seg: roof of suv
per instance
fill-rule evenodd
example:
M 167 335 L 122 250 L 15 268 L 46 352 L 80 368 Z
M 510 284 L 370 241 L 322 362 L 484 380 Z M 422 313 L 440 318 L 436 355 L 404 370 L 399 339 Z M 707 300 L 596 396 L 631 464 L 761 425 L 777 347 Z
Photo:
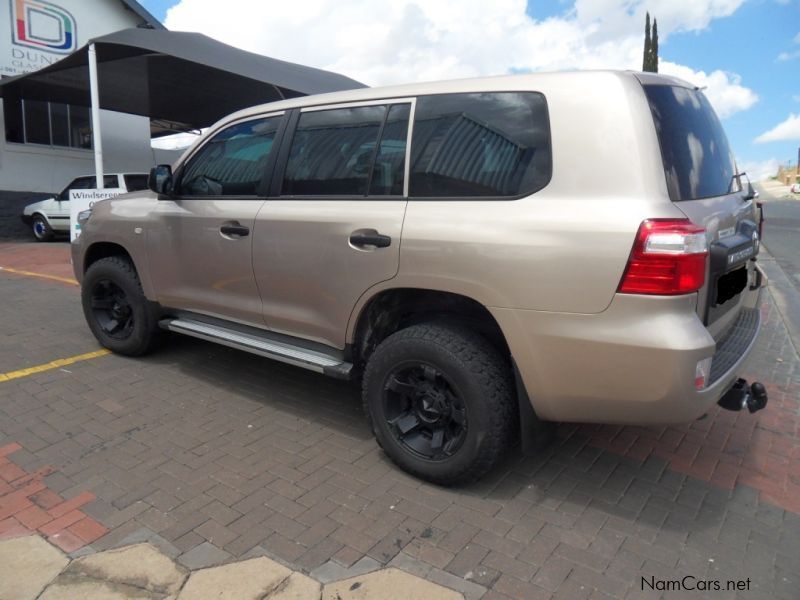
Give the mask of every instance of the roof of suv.
M 311 95 L 254 106 L 234 113 L 221 120 L 218 124 L 266 112 L 279 111 L 318 105 L 327 105 L 345 102 L 371 101 L 386 98 L 394 98 L 411 97 L 424 94 L 438 94 L 477 91 L 492 91 L 500 89 L 512 90 L 522 87 L 527 89 L 533 86 L 540 86 L 542 90 L 561 82 L 583 78 L 587 76 L 606 75 L 610 78 L 637 78 L 641 83 L 671 85 L 694 88 L 689 82 L 673 77 L 659 74 L 614 70 L 596 70 L 592 71 L 572 71 L 493 76 L 486 77 L 406 84 L 393 86 L 364 88 L 323 94 Z

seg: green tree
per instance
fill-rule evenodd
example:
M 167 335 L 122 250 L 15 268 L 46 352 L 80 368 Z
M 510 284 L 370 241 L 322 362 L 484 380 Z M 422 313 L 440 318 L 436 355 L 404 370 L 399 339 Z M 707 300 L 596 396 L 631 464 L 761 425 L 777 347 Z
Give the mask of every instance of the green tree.
M 658 71 L 659 60 L 658 51 L 658 45 L 659 47 L 658 38 L 657 21 L 654 17 L 653 24 L 652 32 L 651 49 L 651 62 L 650 67 L 652 72 L 657 73 Z
M 651 34 L 650 16 L 648 11 L 646 14 L 645 37 L 643 56 L 643 65 L 642 70 L 646 72 L 658 72 L 658 43 L 657 20 L 653 18 L 652 35 Z

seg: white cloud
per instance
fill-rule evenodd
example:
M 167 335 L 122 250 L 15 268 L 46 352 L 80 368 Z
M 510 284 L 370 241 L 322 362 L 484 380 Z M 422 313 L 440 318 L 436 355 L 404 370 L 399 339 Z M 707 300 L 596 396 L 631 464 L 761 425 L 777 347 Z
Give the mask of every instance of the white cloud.
M 755 143 L 762 143 L 778 141 L 787 141 L 800 140 L 800 114 L 791 113 L 788 118 L 774 127 L 755 138 Z
M 559 16 L 538 20 L 526 14 L 526 0 L 461 0 L 457 3 L 445 0 L 395 0 L 386 3 L 373 0 L 296 0 L 290 3 L 257 3 L 250 0 L 226 0 L 223 12 L 217 0 L 183 0 L 168 10 L 165 23 L 169 29 L 199 31 L 240 48 L 282 59 L 342 73 L 370 85 L 376 85 L 499 74 L 511 72 L 574 69 L 641 69 L 644 16 L 646 9 L 657 16 L 661 45 L 674 32 L 703 30 L 713 19 L 731 15 L 744 0 L 577 0 L 571 9 Z M 661 64 L 694 83 L 708 86 L 707 95 L 722 117 L 750 107 L 758 98 L 735 74 L 717 71 L 707 74 L 665 61 Z
M 762 161 L 747 161 L 738 165 L 740 170 L 746 172 L 751 181 L 762 181 L 767 179 L 776 175 L 780 166 L 780 162 L 776 158 L 773 158 Z
M 777 60 L 782 62 L 792 60 L 800 57 L 800 50 L 790 52 L 782 52 L 778 55 Z
M 741 85 L 741 79 L 737 74 L 716 70 L 710 73 L 702 71 L 695 71 L 685 66 L 666 61 L 662 61 L 660 65 L 660 72 L 678 77 L 703 89 L 706 95 L 720 118 L 725 118 L 737 112 L 748 109 L 758 101 L 758 96 L 750 89 Z

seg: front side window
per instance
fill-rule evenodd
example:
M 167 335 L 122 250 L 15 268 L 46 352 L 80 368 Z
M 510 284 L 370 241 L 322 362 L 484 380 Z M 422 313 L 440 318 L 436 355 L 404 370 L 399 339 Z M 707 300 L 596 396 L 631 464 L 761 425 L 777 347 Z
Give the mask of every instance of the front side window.
M 365 196 L 367 192 L 379 135 L 387 113 L 386 105 L 323 110 L 301 113 L 295 132 L 281 188 L 281 195 L 332 195 Z M 382 186 L 384 179 L 375 183 L 376 188 Z M 391 161 L 386 157 L 387 167 Z
M 542 94 L 531 92 L 493 92 L 489 93 L 463 93 L 418 97 L 415 114 L 411 158 L 410 195 L 418 197 L 511 197 L 534 193 L 545 186 L 550 180 L 552 168 L 549 125 L 546 102 Z
M 252 196 L 257 194 L 282 116 L 275 116 L 245 122 L 230 126 L 214 136 L 191 158 L 180 177 L 179 194 L 187 196 Z

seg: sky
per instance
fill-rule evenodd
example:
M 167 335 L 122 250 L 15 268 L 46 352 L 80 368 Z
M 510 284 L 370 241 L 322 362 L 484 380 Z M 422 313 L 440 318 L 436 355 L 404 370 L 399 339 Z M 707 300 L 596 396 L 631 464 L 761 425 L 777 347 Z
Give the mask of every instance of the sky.
M 724 124 L 739 164 L 755 181 L 776 173 L 779 164 L 796 163 L 800 144 L 800 0 L 489 0 L 295 0 L 291 3 L 253 0 L 139 0 L 171 30 L 198 31 L 236 47 L 288 61 L 338 72 L 372 86 L 522 72 L 583 69 L 641 69 L 645 12 L 658 19 L 660 70 L 702 87 Z

